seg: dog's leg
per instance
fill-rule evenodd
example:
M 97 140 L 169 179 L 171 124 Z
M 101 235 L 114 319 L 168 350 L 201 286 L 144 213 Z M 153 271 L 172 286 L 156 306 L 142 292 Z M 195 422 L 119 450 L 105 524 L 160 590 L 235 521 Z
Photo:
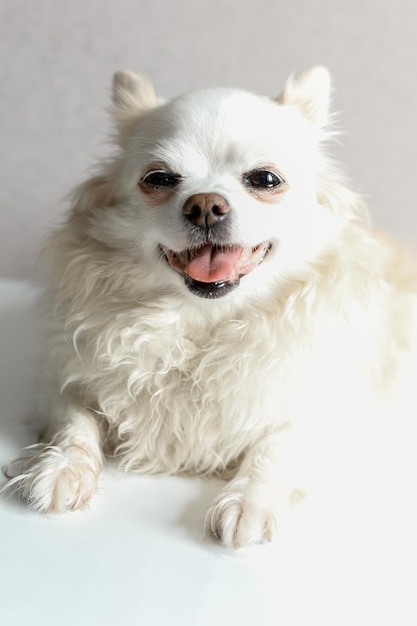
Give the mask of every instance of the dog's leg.
M 292 438 L 290 429 L 264 439 L 247 451 L 237 474 L 217 496 L 206 516 L 206 528 L 228 548 L 238 548 L 266 540 L 271 541 L 276 531 L 277 519 L 283 509 L 288 509 L 290 497 L 295 491 L 295 480 L 291 464 L 287 464 L 288 455 L 280 454 Z
M 100 443 L 100 431 L 96 418 L 87 410 L 69 404 L 61 407 L 54 413 L 61 428 L 57 430 L 49 443 L 33 446 L 26 451 L 26 456 L 18 459 L 5 468 L 5 474 L 11 479 L 6 487 L 6 491 L 15 490 L 32 510 L 43 512 L 60 512 L 78 509 L 91 498 L 96 488 L 99 475 L 103 465 L 103 455 Z

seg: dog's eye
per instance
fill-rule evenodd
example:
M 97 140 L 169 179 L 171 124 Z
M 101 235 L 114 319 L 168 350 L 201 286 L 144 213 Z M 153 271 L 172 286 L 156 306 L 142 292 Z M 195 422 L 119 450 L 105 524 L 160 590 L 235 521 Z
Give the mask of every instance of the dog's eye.
M 154 171 L 150 172 L 144 176 L 141 180 L 141 184 L 145 185 L 152 188 L 166 188 L 175 187 L 180 181 L 180 176 L 172 173 L 161 170 L 159 171 Z
M 275 189 L 280 186 L 285 182 L 283 178 L 277 174 L 273 172 L 266 170 L 256 170 L 244 176 L 244 183 L 252 188 L 261 190 L 262 189 Z

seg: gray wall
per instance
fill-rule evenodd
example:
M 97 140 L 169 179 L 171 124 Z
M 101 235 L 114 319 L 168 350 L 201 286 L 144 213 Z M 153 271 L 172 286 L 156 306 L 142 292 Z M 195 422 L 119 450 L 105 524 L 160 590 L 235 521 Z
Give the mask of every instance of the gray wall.
M 35 252 L 43 235 L 63 218 L 66 192 L 84 176 L 96 157 L 102 153 L 109 122 L 104 110 L 107 105 L 111 75 L 117 69 L 126 67 L 151 74 L 160 95 L 171 96 L 193 87 L 221 85 L 245 87 L 264 94 L 277 95 L 288 72 L 316 63 L 327 64 L 333 73 L 335 88 L 334 107 L 343 113 L 338 117 L 345 133 L 335 153 L 343 162 L 356 187 L 368 197 L 377 225 L 390 230 L 411 244 L 417 244 L 416 180 L 417 112 L 417 2 L 411 0 L 187 0 L 0 0 L 0 66 L 1 84 L 0 117 L 2 165 L 0 172 L 0 276 L 32 276 Z

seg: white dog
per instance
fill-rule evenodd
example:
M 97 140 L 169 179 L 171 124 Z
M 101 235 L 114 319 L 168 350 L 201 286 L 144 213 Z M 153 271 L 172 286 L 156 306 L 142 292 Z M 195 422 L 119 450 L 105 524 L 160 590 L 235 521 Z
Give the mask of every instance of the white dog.
M 349 190 L 322 148 L 327 132 L 330 81 L 327 69 L 316 67 L 289 78 L 278 101 L 231 89 L 211 89 L 194 92 L 165 103 L 158 100 L 148 79 L 126 72 L 116 73 L 113 86 L 114 116 L 117 128 L 117 153 L 75 192 L 73 206 L 66 225 L 52 235 L 46 247 L 50 278 L 49 345 L 48 376 L 52 383 L 53 404 L 44 439 L 12 481 L 32 509 L 46 512 L 80 508 L 94 493 L 105 455 L 113 455 L 126 470 L 225 476 L 228 480 L 207 514 L 207 525 L 226 546 L 238 547 L 273 537 L 280 504 L 301 487 L 310 433 L 322 424 L 381 401 L 405 374 L 416 343 L 417 280 L 415 270 L 389 246 L 376 239 L 368 229 L 366 210 L 358 197 Z

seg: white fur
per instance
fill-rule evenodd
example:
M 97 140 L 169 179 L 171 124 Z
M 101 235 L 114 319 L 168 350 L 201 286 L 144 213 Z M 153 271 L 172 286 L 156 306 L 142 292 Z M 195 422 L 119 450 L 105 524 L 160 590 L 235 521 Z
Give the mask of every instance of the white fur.
M 156 98 L 149 80 L 119 71 L 114 79 L 114 103 L 119 145 L 117 155 L 76 191 L 67 224 L 52 235 L 46 248 L 50 279 L 48 376 L 54 391 L 45 444 L 23 461 L 24 468 L 12 481 L 33 509 L 43 511 L 74 509 L 86 502 L 94 491 L 105 453 L 114 455 L 126 469 L 145 472 L 216 474 L 231 478 L 207 514 L 207 527 L 228 546 L 237 547 L 273 537 L 282 503 L 304 482 L 306 438 L 326 423 L 372 405 L 393 388 L 415 346 L 416 279 L 407 263 L 396 267 L 391 247 L 382 244 L 368 231 L 366 210 L 325 155 L 330 78 L 325 68 L 314 68 L 289 79 L 278 102 L 236 90 L 215 89 L 191 93 L 162 105 Z M 253 247 L 268 239 L 274 246 L 263 262 L 241 280 L 239 288 L 222 298 L 210 300 L 189 293 L 180 275 L 161 258 L 160 245 L 179 252 L 190 244 L 181 209 L 188 197 L 201 192 L 214 192 L 227 198 L 232 212 L 231 243 Z M 272 202 L 264 202 L 242 185 L 242 174 L 267 163 L 279 169 L 289 187 Z M 153 162 L 164 163 L 184 180 L 167 200 L 152 204 L 137 183 Z

